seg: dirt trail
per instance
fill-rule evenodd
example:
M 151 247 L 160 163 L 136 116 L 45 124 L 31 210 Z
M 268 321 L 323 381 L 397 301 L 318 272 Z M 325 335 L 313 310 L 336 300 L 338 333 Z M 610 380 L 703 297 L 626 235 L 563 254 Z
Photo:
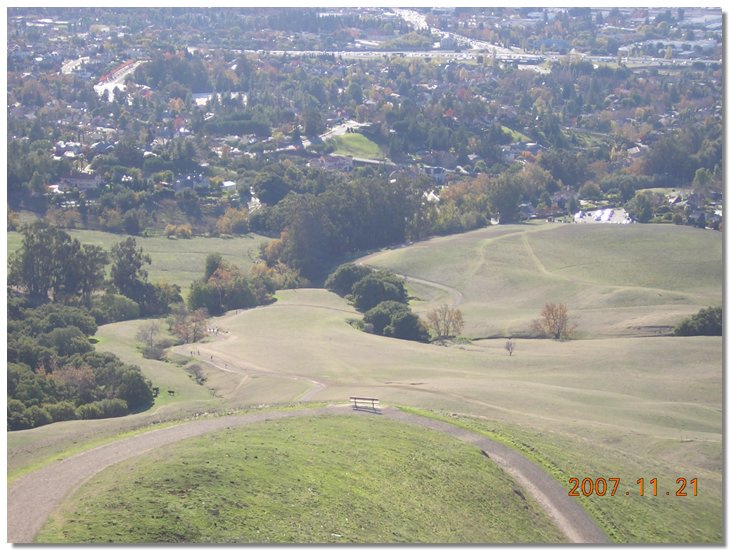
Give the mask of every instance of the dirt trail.
M 402 277 L 407 281 L 409 281 L 440 290 L 450 294 L 452 298 L 452 307 L 458 307 L 463 302 L 464 296 L 462 292 L 456 288 L 442 284 L 437 282 L 415 277 L 405 274 L 394 272 L 397 275 Z M 357 265 L 367 265 L 375 270 L 379 269 L 365 263 L 365 260 L 374 258 L 388 251 L 384 250 L 361 258 L 357 261 Z
M 462 292 L 456 288 L 441 284 L 436 282 L 407 275 L 401 275 L 407 281 L 409 281 L 441 290 L 451 294 L 452 298 L 452 306 L 457 307 L 461 305 L 464 297 Z
M 123 440 L 104 445 L 52 464 L 18 479 L 8 490 L 7 540 L 13 543 L 31 543 L 50 515 L 73 490 L 108 466 L 140 455 L 150 450 L 185 439 L 227 428 L 280 418 L 337 414 L 369 414 L 355 411 L 346 406 L 329 406 L 325 408 L 267 411 L 238 416 L 227 416 L 195 421 L 145 433 Z M 549 475 L 516 451 L 482 436 L 443 422 L 406 413 L 396 409 L 385 408 L 382 412 L 384 417 L 441 431 L 478 447 L 521 485 L 546 511 L 571 542 L 609 543 L 608 538 L 585 512 L 575 498 L 567 497 L 567 491 Z

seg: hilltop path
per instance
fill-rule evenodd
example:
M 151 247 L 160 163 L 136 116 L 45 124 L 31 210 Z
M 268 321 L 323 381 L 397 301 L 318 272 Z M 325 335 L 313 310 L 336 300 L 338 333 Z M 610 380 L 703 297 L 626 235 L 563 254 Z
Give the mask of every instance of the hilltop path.
M 149 450 L 189 438 L 231 427 L 242 426 L 262 421 L 290 417 L 338 414 L 369 414 L 355 411 L 346 406 L 328 406 L 324 408 L 268 411 L 236 416 L 226 416 L 194 421 L 144 433 L 122 440 L 107 444 L 62 460 L 28 474 L 14 482 L 8 491 L 7 540 L 13 543 L 31 543 L 50 515 L 72 491 L 105 468 L 121 461 L 141 455 Z M 516 451 L 480 435 L 444 422 L 411 414 L 393 408 L 383 408 L 383 417 L 444 432 L 480 448 L 486 458 L 494 461 L 543 507 L 561 531 L 573 542 L 608 543 L 609 539 L 582 508 L 576 499 L 567 496 L 567 490 L 543 470 Z

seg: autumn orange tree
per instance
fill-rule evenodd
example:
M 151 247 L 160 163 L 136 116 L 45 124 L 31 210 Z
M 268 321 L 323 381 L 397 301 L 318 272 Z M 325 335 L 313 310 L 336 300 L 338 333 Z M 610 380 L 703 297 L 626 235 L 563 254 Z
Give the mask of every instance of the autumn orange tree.
M 463 328 L 464 323 L 461 311 L 457 308 L 444 304 L 427 313 L 428 326 L 435 334 L 437 339 L 445 339 L 459 334 Z
M 559 340 L 567 340 L 573 333 L 576 325 L 570 325 L 566 305 L 561 303 L 557 304 L 553 303 L 547 303 L 542 310 L 539 318 L 532 321 L 532 329 L 539 335 Z

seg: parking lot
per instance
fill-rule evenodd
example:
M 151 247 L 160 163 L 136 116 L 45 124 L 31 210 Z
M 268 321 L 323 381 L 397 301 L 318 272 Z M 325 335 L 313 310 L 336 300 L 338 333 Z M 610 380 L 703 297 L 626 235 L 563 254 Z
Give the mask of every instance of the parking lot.
M 577 223 L 600 223 L 623 224 L 632 223 L 632 220 L 629 215 L 623 208 L 604 208 L 586 212 L 580 211 L 574 216 L 574 221 Z

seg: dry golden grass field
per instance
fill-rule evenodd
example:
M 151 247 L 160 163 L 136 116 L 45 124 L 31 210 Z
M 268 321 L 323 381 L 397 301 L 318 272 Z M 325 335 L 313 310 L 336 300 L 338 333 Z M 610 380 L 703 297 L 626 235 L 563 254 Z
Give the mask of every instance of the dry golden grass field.
M 359 332 L 347 322 L 361 316 L 345 300 L 320 288 L 279 291 L 276 303 L 210 320 L 220 331 L 203 342 L 170 350 L 168 363 L 142 360 L 133 338 L 141 321 L 99 327 L 99 347 L 138 364 L 162 391 L 163 397 L 153 409 L 137 416 L 100 422 L 98 430 L 80 422 L 52 425 L 25 433 L 8 434 L 10 474 L 66 451 L 158 421 L 187 417 L 205 411 L 294 402 L 346 402 L 351 395 L 373 395 L 386 405 L 413 408 L 455 422 L 513 446 L 544 467 L 569 490 L 571 478 L 621 478 L 618 495 L 581 497 L 583 505 L 615 542 L 722 542 L 722 339 L 718 337 L 675 338 L 668 334 L 679 319 L 722 302 L 722 238 L 718 233 L 679 226 L 534 224 L 494 227 L 384 251 L 362 258 L 362 262 L 407 276 L 412 308 L 421 315 L 439 303 L 458 303 L 465 320 L 465 337 L 447 346 L 401 341 Z M 577 326 L 575 338 L 562 342 L 531 338 L 527 329 L 545 302 L 564 302 Z M 698 480 L 697 496 L 676 497 L 678 477 Z M 638 496 L 638 478 L 656 479 L 661 494 Z M 191 380 L 184 367 L 197 362 L 208 376 L 204 387 Z M 505 336 L 513 336 L 516 346 L 512 357 L 504 348 Z

